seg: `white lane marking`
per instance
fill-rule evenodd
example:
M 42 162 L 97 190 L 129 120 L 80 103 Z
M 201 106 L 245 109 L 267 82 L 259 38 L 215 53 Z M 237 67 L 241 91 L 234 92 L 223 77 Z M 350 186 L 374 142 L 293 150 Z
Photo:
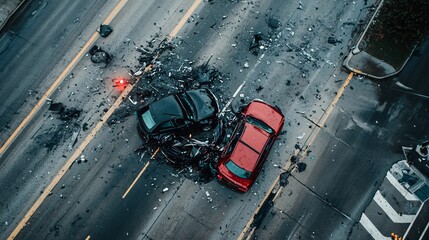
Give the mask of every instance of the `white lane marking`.
M 252 69 L 247 75 L 246 79 L 240 85 L 234 93 L 230 100 L 226 103 L 224 107 L 220 113 L 220 116 L 223 116 L 225 113 L 227 109 L 234 99 L 238 94 L 246 83 L 254 71 L 255 68 L 260 64 L 262 59 L 265 55 L 263 54 L 258 58 L 257 62 Z
M 411 223 L 415 217 L 415 215 L 409 215 L 401 214 L 403 215 L 398 214 L 395 210 L 387 201 L 382 195 L 378 189 L 373 199 L 382 209 L 389 217 L 394 223 Z
M 403 239 L 408 239 L 407 236 L 412 226 L 413 226 L 415 222 L 417 217 L 415 218 L 414 219 L 408 227 L 408 228 L 405 233 L 403 237 Z M 429 202 L 426 202 L 422 204 L 421 205 L 419 209 L 416 214 L 416 216 L 419 216 L 425 204 L 429 204 Z M 427 224 L 426 229 L 429 225 L 429 222 L 428 225 Z M 420 235 L 423 236 L 424 236 L 424 234 Z
M 404 186 L 402 186 L 394 176 L 388 170 L 386 177 L 393 186 L 407 199 L 405 200 L 412 201 L 420 201 L 415 195 L 411 193 L 407 190 L 406 190 Z
M 369 219 L 364 213 L 363 213 L 359 222 L 366 230 L 375 240 L 384 239 L 388 240 L 392 238 L 388 237 L 387 237 L 382 234 L 377 228 Z
M 419 240 L 423 240 L 423 238 L 425 235 L 429 227 L 429 223 L 428 223 L 425 228 L 422 234 L 421 233 L 421 238 L 420 236 Z

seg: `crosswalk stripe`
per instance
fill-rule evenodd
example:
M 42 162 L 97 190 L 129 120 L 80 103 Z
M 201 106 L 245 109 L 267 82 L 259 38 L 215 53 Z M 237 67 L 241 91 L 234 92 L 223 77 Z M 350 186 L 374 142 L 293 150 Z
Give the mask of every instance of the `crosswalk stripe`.
M 378 189 L 373 199 L 382 209 L 389 217 L 394 223 L 411 223 L 415 217 L 415 215 L 409 215 L 401 214 L 403 215 L 398 214 L 395 210 L 387 201 L 382 195 Z
M 379 240 L 385 239 L 388 240 L 392 238 L 388 237 L 387 237 L 382 234 L 377 228 L 369 219 L 365 214 L 366 213 L 363 213 L 359 222 L 374 239 Z
M 388 170 L 386 177 L 393 186 L 409 201 L 420 201 L 415 195 L 411 193 L 402 186 L 394 176 Z

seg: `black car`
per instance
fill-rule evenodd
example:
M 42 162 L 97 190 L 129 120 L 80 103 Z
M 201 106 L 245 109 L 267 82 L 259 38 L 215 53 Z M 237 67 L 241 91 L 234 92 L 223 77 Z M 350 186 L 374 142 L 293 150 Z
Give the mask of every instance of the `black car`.
M 217 120 L 217 115 L 219 111 L 218 101 L 214 94 L 209 89 L 198 89 L 196 90 L 190 90 L 180 94 L 171 95 L 154 102 L 140 109 L 137 113 L 139 126 L 138 127 L 141 134 L 146 141 L 151 140 L 155 140 L 159 143 L 165 142 L 171 133 L 178 134 L 187 134 L 196 131 L 207 131 L 215 127 Z

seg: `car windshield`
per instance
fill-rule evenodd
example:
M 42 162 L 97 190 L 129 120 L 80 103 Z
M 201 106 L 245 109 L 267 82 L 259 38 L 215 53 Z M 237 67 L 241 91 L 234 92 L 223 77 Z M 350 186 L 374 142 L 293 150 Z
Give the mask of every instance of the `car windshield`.
M 150 130 L 151 129 L 155 126 L 155 122 L 152 115 L 150 111 L 150 109 L 149 109 L 143 113 L 142 116 L 143 121 L 148 129 Z
M 228 169 L 230 171 L 237 176 L 241 178 L 245 178 L 245 179 L 249 178 L 251 174 L 250 172 L 245 170 L 237 165 L 231 160 L 229 160 L 225 165 Z
M 187 117 L 190 119 L 194 119 L 198 116 L 195 116 L 196 112 L 195 106 L 194 105 L 192 101 L 185 92 L 184 94 L 180 95 L 179 94 L 179 99 L 181 104 L 185 109 Z
M 274 130 L 265 123 L 258 119 L 251 116 L 247 116 L 245 121 L 261 129 L 270 134 L 273 134 L 274 132 Z

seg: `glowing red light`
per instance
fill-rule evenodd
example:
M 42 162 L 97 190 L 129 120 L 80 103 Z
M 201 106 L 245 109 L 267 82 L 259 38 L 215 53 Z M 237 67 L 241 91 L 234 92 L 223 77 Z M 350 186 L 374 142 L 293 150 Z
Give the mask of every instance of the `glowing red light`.
M 115 82 L 116 85 L 123 85 L 127 84 L 127 81 L 125 79 L 121 78 L 120 79 L 116 79 Z

